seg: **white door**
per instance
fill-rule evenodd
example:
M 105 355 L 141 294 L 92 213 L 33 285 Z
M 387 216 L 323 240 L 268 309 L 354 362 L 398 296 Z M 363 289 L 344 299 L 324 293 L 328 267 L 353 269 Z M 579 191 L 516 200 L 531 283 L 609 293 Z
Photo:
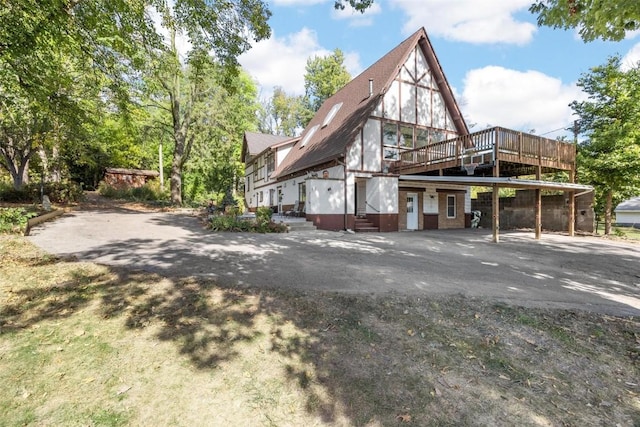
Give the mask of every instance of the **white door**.
M 283 187 L 279 186 L 277 188 L 277 204 L 278 214 L 281 215 L 282 215 L 282 198 L 283 200 L 282 188 Z
M 418 230 L 418 195 L 415 193 L 407 193 L 407 230 Z

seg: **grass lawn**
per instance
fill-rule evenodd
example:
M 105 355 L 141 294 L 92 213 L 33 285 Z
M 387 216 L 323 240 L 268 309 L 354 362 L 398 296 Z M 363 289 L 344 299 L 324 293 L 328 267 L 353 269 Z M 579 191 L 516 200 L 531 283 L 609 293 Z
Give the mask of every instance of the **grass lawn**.
M 613 229 L 615 235 L 631 240 L 640 241 L 640 229 L 632 227 L 626 227 L 614 226 Z
M 0 236 L 0 426 L 45 425 L 84 426 L 195 426 L 308 426 L 477 425 L 560 426 L 640 425 L 640 320 L 561 310 L 528 309 L 461 297 L 426 299 L 398 295 L 372 296 L 219 287 L 215 282 L 188 278 L 175 280 L 141 272 L 126 271 L 46 255 L 21 237 Z

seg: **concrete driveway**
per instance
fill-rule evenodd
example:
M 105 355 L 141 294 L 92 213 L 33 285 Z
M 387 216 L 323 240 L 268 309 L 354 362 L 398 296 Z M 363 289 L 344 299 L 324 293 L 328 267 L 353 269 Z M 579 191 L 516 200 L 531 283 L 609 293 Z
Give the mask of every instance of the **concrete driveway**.
M 72 212 L 32 230 L 30 240 L 50 253 L 75 256 L 81 260 L 153 272 L 168 276 L 200 276 L 216 279 L 220 284 L 321 290 L 357 293 L 381 293 L 394 292 L 413 295 L 458 294 L 504 301 L 526 306 L 575 308 L 619 315 L 640 315 L 640 245 L 615 242 L 597 238 L 545 234 L 540 241 L 534 241 L 533 233 L 502 232 L 500 244 L 491 243 L 490 230 L 466 230 L 360 234 L 321 231 L 280 234 L 213 233 L 204 229 L 196 217 L 177 213 L 143 213 L 120 208 L 110 209 Z

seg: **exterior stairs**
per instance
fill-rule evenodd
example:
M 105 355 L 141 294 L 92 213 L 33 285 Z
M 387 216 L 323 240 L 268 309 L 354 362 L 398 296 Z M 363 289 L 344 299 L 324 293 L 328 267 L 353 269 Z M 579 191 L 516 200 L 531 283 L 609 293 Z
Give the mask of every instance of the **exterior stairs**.
M 354 231 L 357 232 L 379 232 L 379 227 L 377 227 L 370 221 L 365 217 L 356 217 L 355 220 Z

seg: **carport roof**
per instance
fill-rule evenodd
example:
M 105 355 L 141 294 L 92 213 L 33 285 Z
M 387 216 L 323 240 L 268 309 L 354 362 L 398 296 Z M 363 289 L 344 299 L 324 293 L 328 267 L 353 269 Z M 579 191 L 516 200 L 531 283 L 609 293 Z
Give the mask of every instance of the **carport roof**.
M 402 181 L 416 181 L 432 183 L 453 184 L 475 186 L 490 186 L 497 185 L 498 187 L 519 188 L 540 189 L 549 190 L 593 192 L 593 186 L 573 183 L 565 183 L 536 180 L 516 179 L 508 177 L 484 177 L 466 176 L 462 177 L 442 176 L 402 175 L 398 178 Z

